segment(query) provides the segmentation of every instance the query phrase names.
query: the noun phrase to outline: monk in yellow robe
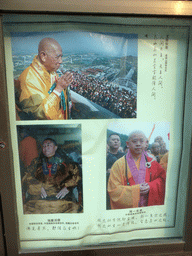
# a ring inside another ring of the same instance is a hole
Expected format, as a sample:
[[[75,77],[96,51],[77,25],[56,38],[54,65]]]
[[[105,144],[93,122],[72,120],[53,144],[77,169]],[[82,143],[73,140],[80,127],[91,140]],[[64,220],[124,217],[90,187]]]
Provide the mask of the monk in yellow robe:
[[[59,78],[56,72],[62,62],[62,50],[60,45],[55,39],[51,38],[45,38],[40,41],[38,49],[38,54],[33,60],[32,64],[27,68],[23,71],[18,80],[20,87],[19,108],[25,113],[27,117],[26,119],[43,120],[61,120],[69,118],[69,110],[68,91],[68,87],[73,80],[72,74],[69,72],[67,72]]]
[[[130,134],[127,142],[128,150],[127,154],[121,158],[116,161],[113,165],[111,169],[108,185],[108,192],[110,197],[111,209],[122,209],[158,205],[164,205],[165,189],[165,181],[166,175],[165,171],[157,161],[153,158],[149,157],[145,151],[146,142],[146,138],[142,131],[135,131]]]

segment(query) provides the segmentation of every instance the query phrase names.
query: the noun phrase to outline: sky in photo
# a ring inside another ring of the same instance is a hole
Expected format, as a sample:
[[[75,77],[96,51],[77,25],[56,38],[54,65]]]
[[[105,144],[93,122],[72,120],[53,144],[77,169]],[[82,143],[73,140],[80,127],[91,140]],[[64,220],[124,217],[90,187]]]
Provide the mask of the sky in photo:
[[[138,34],[112,33],[97,33],[81,31],[63,31],[61,32],[25,32],[19,33],[15,32],[11,33],[12,49],[13,55],[22,54],[36,54],[40,40],[46,37],[51,37],[57,40],[61,46],[63,51],[63,54],[67,53],[74,54],[89,53],[93,53],[105,56],[118,57],[129,56],[129,55],[137,57],[138,53]]]
[[[154,142],[154,140],[157,136],[161,136],[166,144],[167,149],[169,149],[169,144],[168,133],[170,133],[170,123],[168,122],[158,122],[154,123],[148,122],[133,122],[135,123],[129,122],[130,123],[126,122],[122,121],[123,122],[117,121],[119,122],[113,121],[115,122],[111,122],[108,126],[108,129],[112,130],[115,133],[120,133],[128,136],[131,132],[135,130],[139,130],[143,132],[147,138],[149,137],[153,129],[153,128],[155,124],[155,128],[150,139],[150,144]]]

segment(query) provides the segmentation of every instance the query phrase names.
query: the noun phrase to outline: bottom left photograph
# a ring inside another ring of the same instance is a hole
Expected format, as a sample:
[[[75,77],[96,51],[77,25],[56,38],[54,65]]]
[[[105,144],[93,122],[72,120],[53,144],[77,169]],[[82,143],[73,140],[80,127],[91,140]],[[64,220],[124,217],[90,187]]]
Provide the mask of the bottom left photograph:
[[[40,214],[63,213],[83,213],[83,188],[82,165],[82,149],[81,128],[81,124],[66,124],[64,125],[21,125],[17,126],[19,154],[21,178],[23,209],[23,214]]]

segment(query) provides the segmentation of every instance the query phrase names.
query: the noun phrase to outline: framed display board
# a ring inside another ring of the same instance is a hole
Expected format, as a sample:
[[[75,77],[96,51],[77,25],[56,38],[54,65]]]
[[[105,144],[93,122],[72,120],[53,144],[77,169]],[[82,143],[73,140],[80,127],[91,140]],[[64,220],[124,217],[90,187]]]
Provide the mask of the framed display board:
[[[190,3],[167,1],[155,1],[155,11],[164,2],[166,7],[164,13],[154,13],[177,15],[187,15],[180,18],[176,16],[162,17],[131,16],[129,8],[121,13],[123,0],[116,11],[106,12],[107,2],[98,4],[99,11],[87,10],[86,4],[82,5],[80,11],[74,6],[56,3],[68,9],[64,12],[57,9],[48,10],[48,15],[42,12],[30,14],[24,13],[13,13],[8,5],[2,5],[1,28],[1,66],[3,71],[1,75],[1,114],[2,118],[0,134],[1,158],[1,195],[7,254],[11,256],[20,254],[35,255],[59,255],[63,251],[71,255],[75,253],[110,255],[117,253],[135,255],[150,253],[188,252],[192,250],[191,243],[192,235],[190,229],[191,217],[191,145],[192,123],[191,113],[192,107],[192,74],[191,47],[192,23],[189,16]],[[151,8],[151,1],[137,1],[140,8],[145,3],[145,9],[142,14],[147,14],[147,7]],[[180,4],[180,9],[184,13],[176,13],[176,4]],[[25,4],[20,10],[26,11]],[[112,1],[113,6],[118,4]]]

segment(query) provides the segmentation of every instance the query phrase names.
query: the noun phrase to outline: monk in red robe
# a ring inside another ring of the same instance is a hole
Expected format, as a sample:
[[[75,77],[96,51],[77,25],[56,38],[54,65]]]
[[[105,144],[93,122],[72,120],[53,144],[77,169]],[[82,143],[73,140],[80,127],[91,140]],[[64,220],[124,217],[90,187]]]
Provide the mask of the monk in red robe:
[[[133,131],[129,136],[127,143],[129,149],[126,155],[115,162],[111,169],[108,185],[108,192],[110,197],[111,209],[120,209],[142,207],[147,206],[160,205],[164,205],[165,189],[165,183],[166,173],[159,163],[157,163],[154,159],[149,157],[144,150],[146,145],[146,137],[142,131]]]

